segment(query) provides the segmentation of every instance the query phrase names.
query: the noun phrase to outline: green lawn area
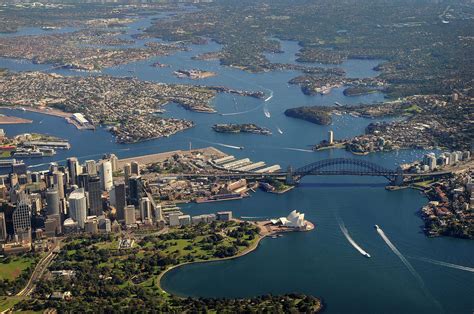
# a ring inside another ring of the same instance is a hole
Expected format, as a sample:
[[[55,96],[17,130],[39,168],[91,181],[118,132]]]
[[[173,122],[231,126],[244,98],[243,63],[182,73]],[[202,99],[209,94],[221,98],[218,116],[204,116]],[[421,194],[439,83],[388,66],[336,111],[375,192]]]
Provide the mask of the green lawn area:
[[[421,187],[424,188],[428,187],[430,184],[434,182],[434,180],[429,180],[425,181],[419,182],[412,184],[415,186]]]
[[[10,262],[6,264],[2,263],[0,263],[0,279],[6,280],[4,279],[12,280],[16,279],[19,275],[33,263],[33,259],[32,258],[20,257],[14,257],[16,258],[12,258]]]
[[[405,112],[410,113],[419,113],[421,112],[421,108],[418,106],[414,104],[409,107],[405,109]]]
[[[12,307],[23,299],[22,297],[12,297],[0,296],[0,312],[4,311]]]

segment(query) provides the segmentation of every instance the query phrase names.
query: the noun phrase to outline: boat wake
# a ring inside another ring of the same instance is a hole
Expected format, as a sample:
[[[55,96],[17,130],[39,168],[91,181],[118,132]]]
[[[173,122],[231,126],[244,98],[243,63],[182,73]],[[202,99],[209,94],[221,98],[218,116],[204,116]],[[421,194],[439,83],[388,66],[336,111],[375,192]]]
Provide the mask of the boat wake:
[[[369,258],[371,257],[369,253],[368,253],[363,249],[353,240],[343,222],[339,221],[338,220],[340,230],[341,230],[344,235],[351,245],[361,254]]]
[[[420,283],[424,288],[424,283],[421,277],[420,276],[409,262],[403,255],[389,239],[380,227],[376,227],[376,229],[379,234],[384,241],[389,247],[392,251],[392,252],[396,254],[403,263],[412,274]]]
[[[306,149],[295,148],[285,147],[280,149],[295,151],[303,152],[312,153],[315,151]]]
[[[244,111],[236,112],[226,113],[222,113],[219,115],[223,116],[227,116],[240,115],[245,114],[259,110],[263,105],[263,104],[260,105],[252,109]]]
[[[271,116],[271,115],[267,108],[264,108],[264,115],[268,118],[272,117]]]
[[[399,258],[418,282],[423,291],[426,296],[432,300],[439,309],[443,312],[440,303],[430,294],[425,285],[423,280],[416,270],[415,270],[411,264],[403,255],[397,248],[389,239],[381,228],[376,225],[376,229],[379,234],[384,241],[389,247]]]
[[[190,137],[188,137],[189,139],[198,141],[203,142],[205,143],[229,148],[242,150],[244,148],[241,146],[237,146],[221,143],[213,142],[198,138]]]
[[[474,273],[474,268],[445,262],[441,261],[439,261],[427,258],[419,257],[409,257],[409,258],[422,261],[436,265],[447,267],[451,268],[465,271]]]

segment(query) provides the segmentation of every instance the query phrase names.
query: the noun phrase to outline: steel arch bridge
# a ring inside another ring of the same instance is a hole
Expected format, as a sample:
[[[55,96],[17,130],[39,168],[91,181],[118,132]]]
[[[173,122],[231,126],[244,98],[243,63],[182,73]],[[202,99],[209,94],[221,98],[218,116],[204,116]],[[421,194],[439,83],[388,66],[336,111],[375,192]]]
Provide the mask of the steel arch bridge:
[[[402,175],[395,170],[389,169],[368,161],[360,159],[340,158],[335,158],[331,159],[327,159],[315,162],[294,170],[291,175],[301,177],[309,175],[343,175],[366,176],[382,176],[393,182],[396,181],[398,176]]]

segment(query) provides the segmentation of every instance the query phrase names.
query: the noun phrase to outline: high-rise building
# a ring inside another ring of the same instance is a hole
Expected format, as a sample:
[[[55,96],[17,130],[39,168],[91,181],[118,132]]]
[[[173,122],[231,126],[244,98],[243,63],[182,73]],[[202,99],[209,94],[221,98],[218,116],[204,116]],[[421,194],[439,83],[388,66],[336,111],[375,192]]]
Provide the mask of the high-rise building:
[[[134,161],[132,161],[130,165],[131,167],[131,174],[134,175],[139,176],[140,174],[140,167],[138,162]]]
[[[46,192],[47,213],[48,217],[50,215],[59,215],[60,213],[60,208],[59,195],[57,190],[52,188],[48,188]]]
[[[95,160],[86,160],[85,162],[86,172],[91,176],[96,176],[97,174],[97,168]]]
[[[124,210],[125,214],[125,224],[128,225],[134,224],[136,223],[135,212],[135,207],[132,205],[127,205]]]
[[[154,217],[155,221],[163,221],[163,215],[162,208],[160,204],[155,204],[154,209]]]
[[[89,190],[89,177],[90,177],[89,173],[86,172],[79,175],[78,174],[77,181],[78,184],[77,184],[79,188],[83,188],[86,192]]]
[[[136,205],[137,205],[141,195],[141,177],[139,176],[132,176],[129,181],[129,195],[130,203]]]
[[[79,227],[84,228],[84,224],[86,220],[87,216],[87,206],[85,192],[83,188],[78,188],[72,192],[69,196],[69,209],[70,217],[75,221],[77,221]]]
[[[333,144],[334,142],[334,134],[332,130],[328,131],[328,142],[329,144]]]
[[[116,216],[117,220],[121,221],[125,219],[124,209],[126,205],[126,188],[124,183],[116,183],[111,191],[110,196],[110,202],[113,207],[115,207],[116,211]]]
[[[93,215],[100,215],[102,212],[102,197],[101,182],[100,177],[96,176],[94,177],[90,177],[89,180],[89,189],[88,193],[89,199],[90,214]]]
[[[428,166],[429,170],[433,170],[435,169],[437,165],[437,161],[436,157],[434,153],[429,153],[425,155],[423,159],[423,164],[427,166]]]
[[[5,217],[5,213],[1,212],[0,213],[0,242],[6,241],[7,237],[6,221]]]
[[[76,157],[71,157],[67,159],[67,164],[69,176],[69,184],[71,185],[75,185],[77,184],[76,179],[77,181],[77,177],[79,170],[78,171],[79,165],[79,163]]]
[[[65,198],[64,187],[64,173],[59,171],[55,171],[53,174],[53,179],[54,185],[56,188],[58,192],[59,199],[63,199]]]
[[[118,170],[118,157],[114,154],[110,154],[109,160],[110,160],[112,168],[113,173],[114,172]]]
[[[106,191],[110,191],[113,185],[113,178],[112,167],[110,161],[104,161],[100,164],[99,169],[101,182],[101,186],[102,190]]]
[[[131,165],[128,163],[127,162],[124,166],[123,170],[124,172],[124,178],[126,186],[130,185],[129,184],[129,180],[131,176]]]
[[[153,221],[152,220],[152,205],[150,200],[148,197],[144,197],[140,199],[140,218],[142,222],[148,221],[149,222]]]
[[[14,230],[14,234],[17,235],[21,242],[31,242],[31,205],[28,198],[26,194],[21,194],[17,203],[16,209],[14,211],[12,217]]]

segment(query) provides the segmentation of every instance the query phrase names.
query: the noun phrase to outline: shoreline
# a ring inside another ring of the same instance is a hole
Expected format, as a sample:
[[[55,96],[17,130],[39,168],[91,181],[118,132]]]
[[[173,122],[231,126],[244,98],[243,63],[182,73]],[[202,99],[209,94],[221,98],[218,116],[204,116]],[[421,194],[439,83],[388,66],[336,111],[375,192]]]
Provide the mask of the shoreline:
[[[161,281],[165,274],[172,270],[188,265],[194,264],[205,263],[210,263],[230,260],[237,259],[248,254],[249,254],[257,249],[261,241],[267,237],[283,233],[292,232],[308,232],[314,230],[315,227],[313,223],[307,221],[308,224],[310,224],[310,229],[304,230],[288,230],[272,231],[268,231],[268,233],[259,234],[259,237],[254,244],[249,247],[245,249],[241,252],[234,256],[227,257],[221,258],[215,258],[207,260],[203,260],[187,262],[172,266],[160,273],[157,278],[157,285],[160,290],[166,294],[173,295],[173,294],[165,290],[162,286]],[[260,227],[262,232],[264,232],[262,227],[260,224],[269,222],[267,221],[252,221],[236,219],[237,222],[247,222],[252,223]],[[184,298],[179,296],[177,297]]]

